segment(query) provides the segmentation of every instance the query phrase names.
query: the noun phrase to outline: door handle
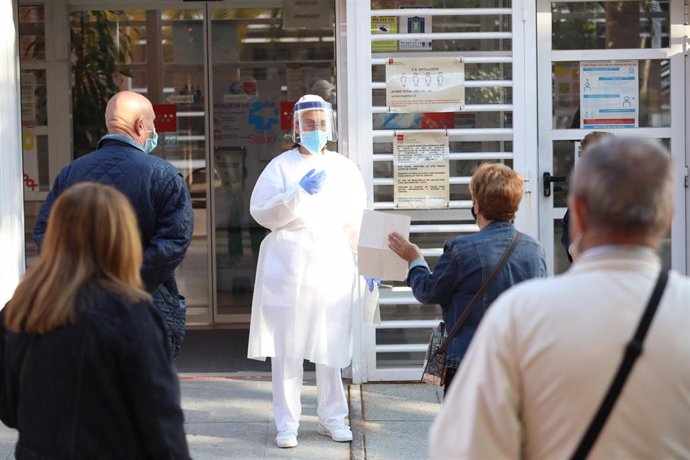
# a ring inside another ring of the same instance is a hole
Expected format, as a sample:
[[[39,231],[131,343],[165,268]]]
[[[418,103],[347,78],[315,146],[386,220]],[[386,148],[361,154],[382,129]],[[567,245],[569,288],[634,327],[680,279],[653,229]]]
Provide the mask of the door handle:
[[[562,182],[566,181],[566,176],[554,176],[549,172],[543,172],[543,196],[547,197],[551,196],[552,190],[551,183]],[[562,187],[558,186],[554,186],[553,189],[554,192],[563,191]]]

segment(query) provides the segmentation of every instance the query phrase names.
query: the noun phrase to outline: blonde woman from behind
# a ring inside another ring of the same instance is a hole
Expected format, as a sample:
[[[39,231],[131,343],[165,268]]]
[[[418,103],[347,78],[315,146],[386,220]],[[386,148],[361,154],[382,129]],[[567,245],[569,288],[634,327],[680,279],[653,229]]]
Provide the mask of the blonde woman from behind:
[[[87,182],[72,186],[58,198],[52,210],[40,257],[21,282],[2,312],[0,343],[0,417],[5,424],[20,431],[15,453],[18,458],[189,458],[180,406],[179,383],[173,368],[162,321],[143,287],[139,272],[142,259],[142,248],[135,215],[127,199],[113,187]]]

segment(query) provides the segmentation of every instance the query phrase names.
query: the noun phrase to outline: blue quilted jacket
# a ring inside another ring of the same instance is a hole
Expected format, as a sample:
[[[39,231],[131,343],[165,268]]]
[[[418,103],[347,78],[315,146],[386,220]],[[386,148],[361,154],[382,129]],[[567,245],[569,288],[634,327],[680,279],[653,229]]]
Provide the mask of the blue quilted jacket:
[[[193,214],[189,192],[183,177],[175,167],[163,159],[145,153],[134,140],[121,135],[108,135],[100,140],[97,150],[77,159],[62,169],[56,178],[51,190],[39,213],[33,232],[33,238],[40,247],[43,239],[50,210],[56,198],[68,187],[79,182],[92,181],[112,185],[128,197],[137,215],[144,252],[144,258],[141,273],[142,279],[154,299],[154,305],[164,318],[173,356],[179,351],[184,336],[186,306],[184,297],[180,296],[174,274],[175,269],[182,261],[190,243],[193,229]]]

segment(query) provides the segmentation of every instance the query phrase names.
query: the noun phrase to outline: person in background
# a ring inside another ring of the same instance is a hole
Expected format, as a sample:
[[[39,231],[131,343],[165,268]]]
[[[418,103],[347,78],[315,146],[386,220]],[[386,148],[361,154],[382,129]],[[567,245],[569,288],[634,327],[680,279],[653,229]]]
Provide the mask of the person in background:
[[[316,80],[312,86],[311,93],[320,97],[326,102],[333,104],[335,103],[335,88],[329,81],[321,79],[322,80]]]
[[[5,424],[19,431],[15,454],[18,459],[87,458],[154,458],[187,459],[189,454],[184,432],[178,379],[174,370],[163,323],[142,283],[139,271],[142,260],[142,248],[134,212],[126,197],[111,186],[87,182],[75,185],[62,193],[52,208],[42,250],[36,263],[29,269],[0,315],[0,417]]]
[[[341,378],[341,368],[349,365],[352,352],[351,323],[357,275],[355,257],[362,214],[366,204],[366,193],[361,173],[353,162],[338,153],[326,150],[326,142],[336,140],[332,106],[317,95],[305,95],[294,105],[293,140],[296,146],[273,159],[258,178],[250,200],[250,213],[259,224],[271,231],[260,246],[253,300],[247,358],[263,360],[271,356],[273,407],[277,431],[276,444],[283,448],[296,446],[301,410],[300,400],[304,358],[315,363],[318,399],[319,432],[339,442],[352,441],[352,432],[343,421],[349,412]]]
[[[627,343],[633,336],[662,267],[657,251],[672,222],[673,175],[670,155],[660,143],[638,139],[617,139],[592,147],[574,169],[569,196],[572,229],[579,233],[579,259],[566,273],[546,280],[531,280],[509,290],[498,298],[481,324],[464,363],[430,432],[431,458],[499,459],[504,458],[562,459],[571,457],[611,384],[622,359]],[[690,334],[690,279],[672,271],[645,339],[643,349],[588,458],[611,459],[690,458]]]
[[[580,144],[580,157],[583,157],[590,148],[597,144],[614,138],[615,137],[612,133],[600,131],[593,131],[586,135],[582,140]],[[570,237],[571,234],[569,226],[570,217],[569,208],[567,208],[563,219],[563,229],[561,238],[561,242],[566,252],[569,262],[573,262],[574,248],[570,246],[572,242],[576,240],[577,236],[573,238]]]
[[[523,195],[524,181],[515,171],[505,165],[485,163],[479,166],[473,174],[470,185],[472,204],[471,211],[479,227],[479,232],[469,235],[459,236],[446,242],[443,253],[432,272],[418,247],[397,233],[389,234],[389,248],[409,264],[408,282],[416,299],[423,304],[441,304],[446,331],[450,331],[469,303],[491,273],[512,241],[517,231],[512,223]],[[446,367],[445,390],[447,392],[479,324],[484,314],[496,297],[510,286],[531,278],[547,276],[545,253],[541,244],[530,236],[519,232],[520,238],[514,251],[477,306],[471,312],[466,323],[451,340],[446,355]]]
[[[150,154],[156,148],[158,137],[154,125],[155,114],[151,102],[143,96],[134,92],[124,91],[116,94],[108,102],[105,115],[108,134],[99,140],[96,151],[79,158],[63,168],[55,179],[52,188],[40,210],[33,232],[34,239],[40,247],[44,238],[49,214],[54,201],[68,187],[79,182],[92,181],[112,185],[125,195],[135,209],[144,251],[141,275],[146,288],[153,296],[154,304],[165,320],[167,334],[173,356],[179,352],[185,334],[186,308],[185,299],[179,293],[174,272],[183,259],[190,244],[193,228],[193,214],[188,187],[179,171],[167,161]]]

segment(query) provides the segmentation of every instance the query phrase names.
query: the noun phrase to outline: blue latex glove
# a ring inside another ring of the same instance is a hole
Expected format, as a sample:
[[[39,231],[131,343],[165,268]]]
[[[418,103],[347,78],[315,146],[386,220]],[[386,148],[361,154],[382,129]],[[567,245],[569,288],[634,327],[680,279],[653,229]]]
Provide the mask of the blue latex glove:
[[[380,287],[381,283],[381,279],[377,278],[373,278],[365,277],[367,284],[369,292],[373,292],[374,288],[374,286],[376,286]]]
[[[315,169],[312,169],[300,180],[299,184],[305,191],[311,195],[316,194],[321,189],[322,185],[325,180],[326,176],[326,171],[322,170],[315,174]]]

